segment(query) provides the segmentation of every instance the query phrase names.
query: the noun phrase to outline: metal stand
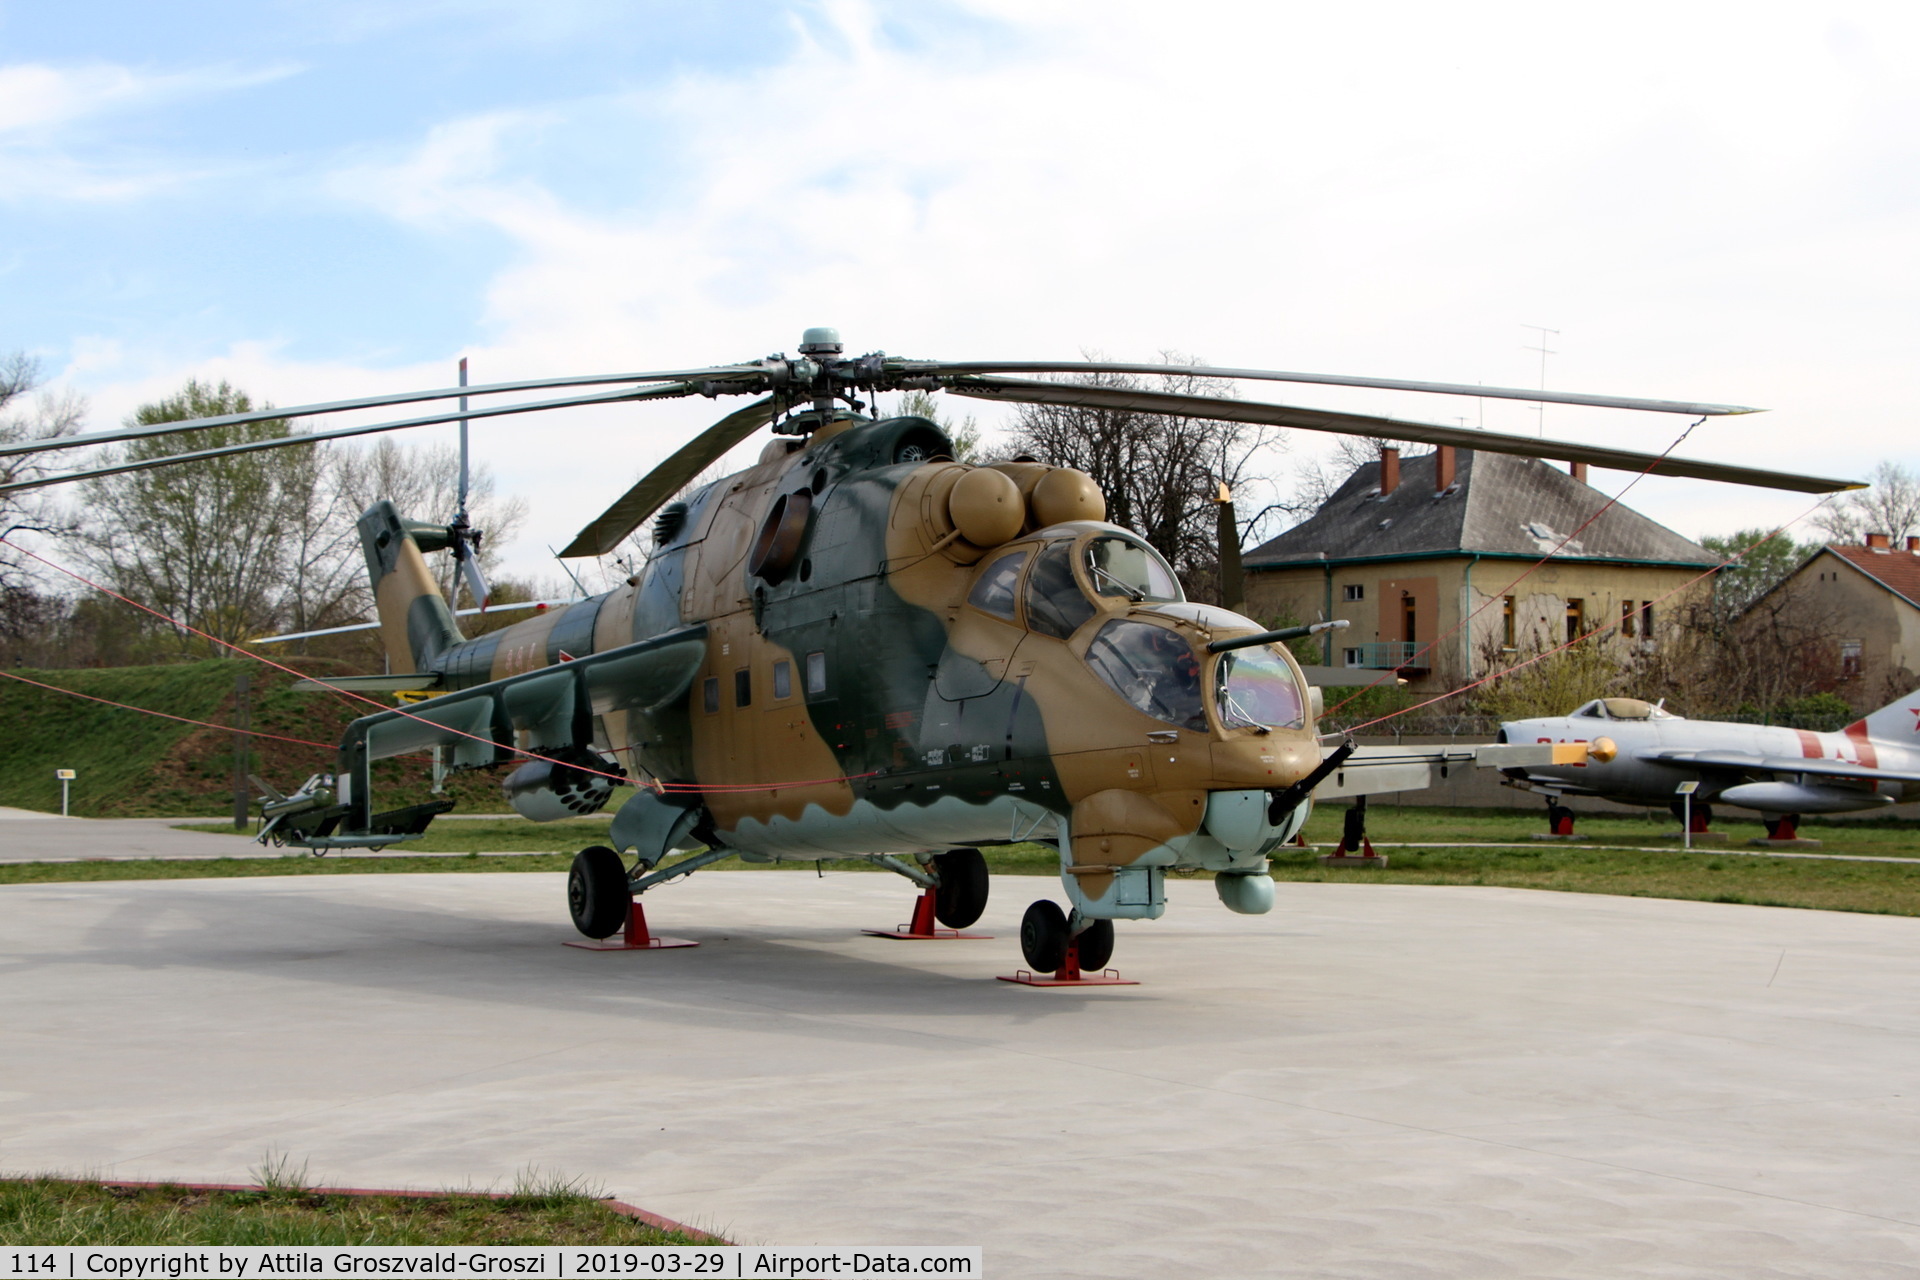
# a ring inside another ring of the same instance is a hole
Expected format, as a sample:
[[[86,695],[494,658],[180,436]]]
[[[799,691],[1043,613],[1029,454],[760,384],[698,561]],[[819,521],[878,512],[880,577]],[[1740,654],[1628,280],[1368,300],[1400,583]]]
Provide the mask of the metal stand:
[[[936,891],[930,888],[925,890],[916,902],[911,921],[892,930],[864,929],[862,933],[871,936],[900,940],[933,940],[990,939],[992,935],[965,932],[938,926],[935,913]]]
[[[1365,833],[1366,795],[1361,795],[1355,799],[1344,820],[1342,838],[1334,853],[1320,857],[1322,865],[1332,867],[1367,868],[1380,868],[1387,865],[1388,859],[1375,851]]]
[[[682,948],[699,946],[696,940],[651,935],[647,925],[642,904],[637,898],[632,900],[626,924],[618,939],[585,940],[569,941],[562,945],[592,951],[625,951]]]
[[[1070,941],[1061,968],[1051,975],[1038,974],[1026,969],[1019,970],[1013,975],[998,975],[996,980],[1022,985],[1038,987],[1070,987],[1140,985],[1139,981],[1120,978],[1116,969],[1109,968],[1090,976],[1083,973],[1080,967],[1077,941]]]

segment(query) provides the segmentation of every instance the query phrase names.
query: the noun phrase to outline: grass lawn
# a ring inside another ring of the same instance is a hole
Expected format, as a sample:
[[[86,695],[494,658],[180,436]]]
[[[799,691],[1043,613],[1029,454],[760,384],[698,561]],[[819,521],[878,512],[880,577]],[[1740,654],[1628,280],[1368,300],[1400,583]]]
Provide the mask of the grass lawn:
[[[1809,824],[1802,831],[1825,842],[1818,852],[1913,859],[1912,865],[1744,855],[1746,838],[1762,833],[1757,822],[1718,823],[1735,837],[1728,845],[1686,853],[1675,847],[1647,853],[1626,847],[1655,841],[1674,825],[1636,814],[1580,818],[1580,829],[1594,839],[1572,844],[1533,842],[1526,835],[1543,827],[1538,816],[1522,811],[1379,807],[1370,815],[1370,836],[1391,845],[1387,868],[1351,870],[1322,867],[1318,850],[1280,850],[1273,860],[1273,875],[1283,881],[1500,886],[1920,916],[1920,832],[1898,821]],[[603,816],[538,825],[515,818],[441,822],[408,848],[446,856],[316,858],[292,851],[264,851],[238,839],[233,859],[0,864],[0,884],[169,878],[464,872],[564,872],[577,849],[606,840],[608,820]],[[1047,845],[1019,844],[984,851],[996,874],[1057,875],[1057,855]],[[1310,841],[1328,848],[1338,840],[1342,809],[1316,810],[1306,832]],[[814,870],[815,863],[754,864],[727,860],[712,870]],[[827,869],[880,871],[864,861],[825,862]],[[231,826],[194,824],[195,829],[231,832]],[[1456,843],[1487,844],[1485,848],[1433,847]]]
[[[578,1191],[530,1188],[500,1198],[452,1194],[437,1196],[345,1196],[284,1185],[245,1191],[207,1191],[169,1186],[136,1188],[44,1179],[0,1181],[0,1240],[19,1245],[349,1245],[604,1244],[677,1245],[709,1243],[701,1237],[663,1230],[627,1216]]]

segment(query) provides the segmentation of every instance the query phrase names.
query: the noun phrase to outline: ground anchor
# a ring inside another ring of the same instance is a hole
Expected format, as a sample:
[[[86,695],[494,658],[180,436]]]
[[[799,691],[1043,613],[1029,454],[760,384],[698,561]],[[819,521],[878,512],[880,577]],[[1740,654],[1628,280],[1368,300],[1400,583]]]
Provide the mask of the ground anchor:
[[[892,930],[866,929],[861,933],[871,936],[900,940],[966,940],[989,939],[993,936],[940,927],[936,919],[936,890],[929,888],[917,899],[910,922],[897,926]]]
[[[565,946],[594,951],[625,951],[683,948],[699,946],[697,941],[681,938],[652,935],[649,930],[641,901],[636,897],[630,903],[626,923],[620,935],[606,939],[567,941]]]

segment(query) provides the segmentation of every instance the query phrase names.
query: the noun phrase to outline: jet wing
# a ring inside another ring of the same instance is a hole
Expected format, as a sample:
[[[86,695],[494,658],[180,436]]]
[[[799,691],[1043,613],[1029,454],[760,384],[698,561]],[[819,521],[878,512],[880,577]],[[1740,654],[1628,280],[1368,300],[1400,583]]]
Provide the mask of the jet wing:
[[[665,705],[685,695],[706,653],[707,626],[702,624],[552,666],[423,700],[403,709],[375,713],[355,721],[347,730],[343,752],[364,740],[369,761],[440,746],[451,746],[455,765],[476,766],[509,759],[517,730],[527,732],[536,748],[588,740],[591,717],[615,711],[641,711]]]
[[[1670,750],[1638,753],[1637,758],[1644,761],[1677,765],[1705,770],[1789,773],[1872,781],[1920,782],[1920,773],[1878,769],[1847,761],[1789,756],[1776,756],[1727,750],[1707,750],[1699,751]]]
[[[1436,770],[1443,779],[1453,767],[1519,768],[1585,763],[1588,749],[1585,743],[1497,744],[1442,746],[1360,747],[1312,793],[1317,800],[1425,789],[1434,785]]]

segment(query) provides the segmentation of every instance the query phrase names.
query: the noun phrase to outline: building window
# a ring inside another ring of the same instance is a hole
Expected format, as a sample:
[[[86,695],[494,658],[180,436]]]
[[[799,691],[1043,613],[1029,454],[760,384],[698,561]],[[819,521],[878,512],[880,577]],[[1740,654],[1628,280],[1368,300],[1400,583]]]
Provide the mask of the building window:
[[[1402,604],[1403,622],[1403,640],[1410,644],[1417,640],[1416,609],[1416,603],[1410,594],[1403,594]]]
[[[1643,638],[1650,640],[1655,637],[1655,617],[1653,601],[1644,601],[1641,611],[1641,620],[1640,633]]]
[[[1856,678],[1861,675],[1862,665],[1863,641],[1856,639],[1841,640],[1840,651],[1841,674],[1843,678]]]
[[[1569,598],[1566,605],[1566,641],[1573,642],[1585,632],[1584,600],[1580,598]]]
[[[720,702],[720,680],[716,677],[709,677],[704,680],[703,691],[703,702],[704,710],[709,713],[715,713],[719,710]]]
[[[825,693],[827,686],[826,661],[824,651],[817,651],[808,654],[806,660],[806,690],[809,695]]]
[[[735,707],[745,707],[751,704],[751,680],[750,669],[746,668],[736,669],[735,678]]]
[[[1510,650],[1516,648],[1516,596],[1508,595],[1503,598],[1502,646]]]
[[[1631,638],[1635,636],[1637,631],[1637,610],[1635,604],[1632,600],[1622,600],[1620,611],[1620,631],[1623,636]]]
[[[1363,651],[1359,648],[1350,647],[1343,650],[1343,661],[1345,666],[1349,668],[1359,668],[1364,666]]]
[[[773,695],[776,700],[787,698],[791,695],[791,664],[785,660],[779,660],[773,664]]]
[[[1349,602],[1364,600],[1364,584],[1345,584],[1343,588],[1343,599]]]

